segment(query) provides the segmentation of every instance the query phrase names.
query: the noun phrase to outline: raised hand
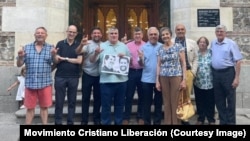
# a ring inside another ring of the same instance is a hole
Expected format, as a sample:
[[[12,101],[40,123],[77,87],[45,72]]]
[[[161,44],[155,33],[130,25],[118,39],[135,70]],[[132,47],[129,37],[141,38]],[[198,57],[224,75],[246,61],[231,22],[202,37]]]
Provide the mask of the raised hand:
[[[137,50],[138,56],[141,60],[144,56],[144,55],[143,51],[139,50]]]
[[[60,48],[55,48],[54,45],[52,45],[53,49],[52,47],[51,52],[52,56],[55,56],[57,53],[59,49]]]
[[[88,35],[85,36],[84,35],[81,41],[81,45],[83,46],[89,44],[88,41]]]
[[[95,55],[98,55],[104,50],[100,48],[100,47],[99,45],[95,50]]]
[[[25,55],[24,46],[21,46],[20,50],[18,52],[18,56],[19,58],[23,58]]]
[[[123,38],[121,38],[121,42],[126,43],[127,41],[127,35],[126,32]]]

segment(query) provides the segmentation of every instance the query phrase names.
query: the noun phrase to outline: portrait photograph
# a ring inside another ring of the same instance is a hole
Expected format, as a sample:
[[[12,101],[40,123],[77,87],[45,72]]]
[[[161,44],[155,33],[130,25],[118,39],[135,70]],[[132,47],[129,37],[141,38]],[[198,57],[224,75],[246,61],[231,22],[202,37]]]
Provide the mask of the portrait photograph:
[[[106,73],[116,74],[121,75],[128,75],[130,61],[130,57],[128,56],[118,57],[120,56],[115,55],[105,54],[104,57],[101,68],[101,72]]]

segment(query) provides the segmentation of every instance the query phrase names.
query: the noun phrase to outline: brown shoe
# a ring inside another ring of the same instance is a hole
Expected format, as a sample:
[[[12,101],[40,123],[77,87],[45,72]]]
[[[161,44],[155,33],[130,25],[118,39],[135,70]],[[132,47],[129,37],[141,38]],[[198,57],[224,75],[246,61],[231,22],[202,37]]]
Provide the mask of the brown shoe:
[[[138,125],[144,125],[144,120],[143,119],[139,119],[138,121]]]
[[[198,121],[197,120],[196,125],[203,125],[204,123],[200,121]]]
[[[129,125],[129,121],[127,120],[123,120],[122,125]]]

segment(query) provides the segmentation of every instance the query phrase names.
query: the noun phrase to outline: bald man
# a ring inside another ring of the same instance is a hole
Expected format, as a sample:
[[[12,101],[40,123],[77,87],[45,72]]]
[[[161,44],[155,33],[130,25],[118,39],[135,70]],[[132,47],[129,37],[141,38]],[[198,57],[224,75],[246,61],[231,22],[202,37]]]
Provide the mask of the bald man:
[[[193,81],[196,75],[197,70],[198,66],[198,47],[195,41],[186,37],[186,27],[182,24],[177,24],[175,28],[176,39],[171,39],[175,42],[182,44],[182,45],[185,49],[186,65],[186,77],[187,95],[190,97],[193,87]],[[189,125],[189,122],[187,121],[182,121],[182,124],[185,125]]]

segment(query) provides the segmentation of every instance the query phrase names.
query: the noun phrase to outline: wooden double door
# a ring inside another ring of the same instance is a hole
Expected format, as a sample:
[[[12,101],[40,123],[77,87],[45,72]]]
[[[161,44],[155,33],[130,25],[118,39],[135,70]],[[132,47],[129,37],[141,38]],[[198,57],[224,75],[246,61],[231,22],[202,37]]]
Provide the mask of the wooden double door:
[[[89,34],[90,30],[93,26],[99,26],[103,31],[103,40],[107,40],[106,32],[108,28],[113,26],[119,28],[119,38],[122,38],[126,33],[129,39],[134,37],[132,36],[134,27],[138,26],[142,28],[144,33],[144,40],[146,40],[146,32],[149,26],[154,26],[158,27],[159,11],[159,7],[158,0],[84,0],[83,20],[82,24],[85,29],[85,32]]]

